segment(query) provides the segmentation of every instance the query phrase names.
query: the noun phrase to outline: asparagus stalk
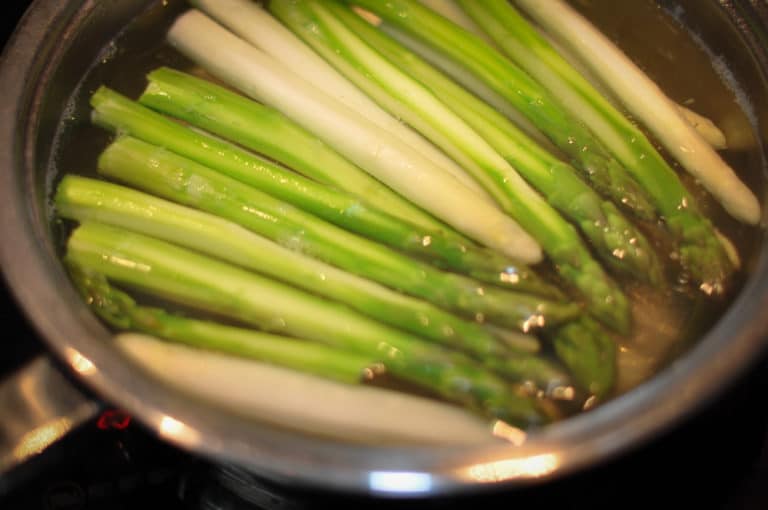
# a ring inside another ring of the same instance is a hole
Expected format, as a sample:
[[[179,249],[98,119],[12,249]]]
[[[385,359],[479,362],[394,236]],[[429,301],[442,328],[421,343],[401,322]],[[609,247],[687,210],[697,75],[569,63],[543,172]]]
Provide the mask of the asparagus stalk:
[[[291,172],[232,144],[183,126],[148,109],[105,87],[101,87],[91,96],[92,118],[95,123],[119,133],[125,133],[149,143],[164,147],[180,155],[214,169],[348,230],[430,261],[440,267],[465,274],[486,282],[553,297],[561,296],[556,287],[547,283],[528,267],[497,252],[481,248],[450,230],[439,231],[413,225],[369,205],[357,197],[336,188],[324,185]],[[200,111],[199,106],[213,97],[228,98],[230,93],[215,85],[205,83],[183,74],[163,69],[151,73],[152,92],[144,93],[145,100],[158,95],[167,99],[174,112],[182,112],[191,121],[231,112],[235,115],[247,111],[249,100],[232,94],[231,101],[218,101],[219,107]],[[232,125],[248,126],[247,118]],[[188,83],[199,87],[184,86]],[[307,152],[307,160],[313,156]]]
[[[535,391],[541,391],[548,396],[556,396],[558,391],[573,387],[571,375],[560,365],[555,363],[544,357],[519,353],[512,356],[487,359],[485,365],[499,374],[524,385],[531,384],[535,387]]]
[[[126,136],[117,140],[104,151],[99,160],[99,171],[104,175],[181,204],[204,210],[239,224],[284,246],[322,260],[347,271],[468,316],[527,331],[572,318],[579,313],[579,305],[555,302],[482,284],[457,274],[446,273],[334,226],[240,182],[159,147]]]
[[[457,4],[451,0],[418,0],[419,3],[437,13],[466,30],[481,38],[487,43],[491,45],[496,44],[488,35],[484,33],[471,17],[467,15],[465,11]]]
[[[396,0],[384,2],[373,0],[344,0],[347,4],[357,5],[373,12],[391,24],[426,42],[484,82],[514,106],[532,122],[561,150],[570,157],[574,166],[579,169],[598,191],[643,218],[650,219],[655,218],[655,211],[649,203],[645,193],[595,137],[576,119],[563,109],[554,98],[526,73],[495,50],[481,39],[413,0]]]
[[[492,36],[508,55],[552,92],[562,99],[562,103],[575,115],[579,116],[620,160],[647,192],[679,243],[682,263],[706,293],[720,292],[733,268],[709,221],[697,211],[696,204],[675,173],[640,130],[618,111],[604,98],[547,43],[509,3],[503,0],[491,0],[479,3],[459,0],[464,9]],[[655,117],[654,124],[663,124]],[[714,153],[708,146],[707,151]]]
[[[250,96],[272,105],[332,146],[343,155],[381,180],[406,197],[466,235],[487,246],[527,262],[535,262],[541,258],[541,248],[520,226],[498,209],[483,201],[475,199],[476,194],[410,147],[344,105],[296,77],[281,64],[222,28],[198,11],[189,11],[177,19],[168,34],[169,40],[184,54],[204,67],[210,72],[242,90]]]
[[[215,257],[345,304],[359,312],[428,339],[468,352],[482,359],[488,356],[505,356],[508,352],[502,342],[480,325],[462,320],[424,301],[412,298],[283,247],[235,224],[218,217],[115,184],[71,175],[66,175],[59,184],[54,201],[57,213],[62,217],[82,222],[93,220],[157,238]]]
[[[73,264],[70,269],[73,280],[91,309],[108,324],[120,330],[137,331],[175,342],[199,348],[267,362],[273,364],[349,384],[360,383],[381,370],[373,359],[354,353],[347,352],[324,345],[210,321],[192,319],[154,307],[141,306],[126,293],[112,286],[102,274],[85,271]]]
[[[88,222],[81,225],[72,233],[67,243],[65,262],[82,267],[84,271],[101,273],[108,279],[172,300],[241,321],[267,331],[273,331],[323,343],[332,347],[381,361],[394,376],[428,389],[447,399],[464,405],[482,414],[527,425],[541,422],[542,418],[531,399],[519,395],[500,379],[457,353],[447,353],[406,333],[378,323],[339,305],[261,277],[245,270],[155,239],[101,224]]]
[[[270,15],[258,4],[250,0],[190,0],[192,5],[203,11],[237,35],[260,49],[277,60],[290,63],[300,77],[333,96],[337,100],[365,116],[369,120],[426,156],[439,166],[448,171],[463,183],[487,200],[492,200],[484,191],[462,168],[418,134],[385,111],[320,58],[288,30]]]
[[[608,396],[614,387],[616,380],[616,363],[617,349],[616,342],[596,322],[587,317],[570,322],[555,330],[550,337],[556,354],[567,368],[579,385],[598,399],[603,399]]]
[[[369,11],[359,8],[352,8],[358,15],[401,44],[440,70],[509,119],[540,145],[554,154],[561,154],[560,150],[524,115],[512,105],[501,95],[492,89],[488,84],[453,60],[417,37],[385,21]]]
[[[412,125],[468,169],[510,215],[535,237],[558,268],[570,267],[561,274],[574,278],[568,282],[575,284],[586,298],[592,313],[619,331],[627,332],[629,328],[629,311],[625,297],[594,260],[574,229],[537,193],[516,172],[478,133],[439,99],[428,86],[406,74],[399,61],[391,62],[373,48],[384,42],[376,31],[344,6],[320,2],[291,0],[286,1],[272,0],[269,8],[283,22],[350,79],[395,115]],[[620,249],[626,253],[633,247],[627,242]],[[598,231],[601,237],[608,224],[603,222]],[[589,218],[587,222],[593,229],[594,218]],[[404,60],[414,55],[402,55]],[[571,191],[560,187],[559,192]],[[607,233],[615,237],[615,230]],[[638,269],[644,272],[648,266]]]
[[[461,408],[422,397],[360,385],[341,384],[287,369],[162,341],[140,333],[121,333],[115,336],[115,344],[127,357],[158,380],[219,407],[288,429],[350,441],[375,441],[392,440],[401,445],[405,440],[414,444],[461,445],[487,443],[490,438],[488,422]]]
[[[530,334],[523,333],[523,332],[500,328],[491,324],[487,324],[486,327],[494,336],[502,340],[505,345],[513,352],[524,354],[535,354],[541,352],[541,344],[538,338]]]
[[[755,224],[760,221],[761,214],[759,202],[728,165],[686,121],[674,104],[652,80],[591,24],[563,2],[556,0],[539,1],[521,0],[516,3],[549,33],[567,47],[589,67],[605,86],[609,88],[631,113],[649,129],[686,170],[696,177],[709,192],[720,201],[726,210],[735,218],[749,224]],[[587,91],[570,74],[570,70],[558,66],[557,71],[583,94]],[[630,127],[635,131],[635,127],[630,124],[621,131],[629,134]],[[635,146],[622,149],[630,157],[628,150]],[[621,158],[617,145],[616,154]],[[597,103],[601,111],[606,109]],[[655,157],[645,161],[656,161]]]

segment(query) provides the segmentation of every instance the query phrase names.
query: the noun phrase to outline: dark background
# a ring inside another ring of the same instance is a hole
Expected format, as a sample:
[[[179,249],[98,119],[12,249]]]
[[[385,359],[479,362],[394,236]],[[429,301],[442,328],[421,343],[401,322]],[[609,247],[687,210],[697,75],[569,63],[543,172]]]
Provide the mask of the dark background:
[[[87,424],[45,452],[25,469],[25,474],[9,494],[0,495],[0,510],[102,509],[147,508],[253,508],[246,501],[258,501],[278,508],[356,506],[380,508],[464,508],[472,506],[491,508],[630,508],[665,507],[682,503],[685,508],[735,510],[768,510],[768,358],[757,360],[753,369],[710,405],[652,443],[591,471],[543,486],[474,497],[461,497],[442,500],[382,502],[317,493],[302,493],[293,488],[256,485],[235,495],[231,490],[233,476],[202,460],[164,445],[134,421],[128,425],[123,415],[111,413]],[[0,351],[0,379],[46,349],[25,319],[4,285],[0,285],[0,308],[4,322],[3,347]],[[29,2],[4,2],[2,43],[5,41]]]
[[[28,323],[24,319],[13,301],[3,281],[0,280],[0,299],[2,318],[7,321],[6,335],[10,332],[14,332],[13,336],[15,339],[17,330],[21,336],[28,337],[31,333]],[[16,366],[30,358],[42,348],[36,342],[13,341],[9,338],[3,343],[3,347],[0,351],[0,369],[5,367]],[[4,47],[7,40],[11,35],[16,24],[31,2],[30,0],[15,0],[8,2],[4,2],[0,25],[2,29],[0,36],[0,47]],[[0,120],[5,122],[6,118]]]

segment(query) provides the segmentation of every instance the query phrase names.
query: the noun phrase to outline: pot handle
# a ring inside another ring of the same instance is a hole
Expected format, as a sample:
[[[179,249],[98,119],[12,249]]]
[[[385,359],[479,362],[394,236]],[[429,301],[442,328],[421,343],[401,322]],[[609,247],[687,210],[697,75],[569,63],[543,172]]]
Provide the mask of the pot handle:
[[[99,404],[78,390],[54,364],[50,358],[43,355],[35,359],[7,379],[0,382],[0,495],[6,493],[13,484],[13,474],[12,469],[26,462],[73,429],[96,415],[100,408]]]

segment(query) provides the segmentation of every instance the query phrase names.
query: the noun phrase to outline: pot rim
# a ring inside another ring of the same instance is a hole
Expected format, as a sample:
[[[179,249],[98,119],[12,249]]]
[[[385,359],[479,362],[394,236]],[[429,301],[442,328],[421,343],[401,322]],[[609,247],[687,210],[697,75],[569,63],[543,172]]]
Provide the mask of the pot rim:
[[[6,282],[37,330],[70,372],[92,392],[124,408],[165,440],[223,462],[235,463],[277,481],[287,480],[325,489],[394,496],[442,495],[477,490],[484,486],[505,487],[558,478],[636,447],[670,427],[721,393],[736,377],[755,362],[768,345],[768,296],[768,247],[764,238],[754,272],[724,316],[690,351],[647,382],[601,406],[530,435],[523,447],[492,445],[432,448],[353,445],[296,435],[234,414],[221,413],[137,373],[106,341],[111,336],[80,301],[56,257],[45,221],[45,205],[29,199],[36,162],[34,143],[47,78],[67,47],[67,38],[98,1],[62,2],[55,0],[36,0],[17,28],[0,61],[0,144],[10,150],[0,151],[0,215],[4,242],[0,243],[0,260]],[[765,70],[768,52],[756,39],[746,40]],[[735,24],[743,15],[731,5],[724,5],[724,10]],[[749,8],[768,21],[768,6],[755,4]],[[61,36],[60,44],[51,45],[51,32]],[[85,371],[82,358],[91,362]]]

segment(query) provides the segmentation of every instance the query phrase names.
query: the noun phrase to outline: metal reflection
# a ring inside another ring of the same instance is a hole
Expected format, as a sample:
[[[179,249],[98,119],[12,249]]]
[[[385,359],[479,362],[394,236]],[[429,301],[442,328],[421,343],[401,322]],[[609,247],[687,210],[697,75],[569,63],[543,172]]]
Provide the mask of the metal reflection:
[[[432,487],[432,478],[430,473],[402,471],[375,471],[368,474],[369,484],[370,489],[376,492],[399,493],[422,493],[429,492]]]
[[[14,466],[32,456],[38,454],[73,428],[91,417],[97,412],[98,406],[71,386],[58,370],[54,368],[48,359],[38,358],[15,374],[0,383],[0,485],[2,485],[2,474]],[[77,358],[75,365],[86,371],[95,370],[92,363],[85,358]]]
[[[86,376],[92,375],[96,372],[96,368],[92,361],[73,348],[67,348],[67,358],[71,367],[81,375]]]
[[[170,440],[179,444],[183,444],[192,447],[196,446],[201,442],[201,438],[199,432],[180,421],[170,416],[166,415],[161,418],[158,428],[158,433],[160,437]]]
[[[24,434],[15,447],[12,455],[15,460],[19,462],[23,461],[27,458],[42,452],[47,447],[70,431],[73,426],[72,420],[68,418],[60,418],[35,429]]]
[[[526,479],[542,477],[555,471],[561,463],[557,454],[541,454],[527,457],[508,459],[476,464],[466,469],[465,475],[468,480],[485,483],[507,481],[517,479]]]

